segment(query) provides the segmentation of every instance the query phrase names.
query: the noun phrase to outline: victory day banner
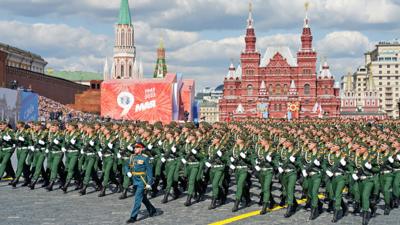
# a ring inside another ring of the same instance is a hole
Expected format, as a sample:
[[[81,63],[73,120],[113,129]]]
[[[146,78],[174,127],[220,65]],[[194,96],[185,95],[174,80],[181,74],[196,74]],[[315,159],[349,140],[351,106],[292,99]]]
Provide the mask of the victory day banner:
[[[139,120],[153,122],[159,121],[166,122],[172,121],[173,117],[173,83],[162,81],[144,81],[115,80],[111,81],[102,82],[101,95],[101,116],[116,119],[135,120]]]

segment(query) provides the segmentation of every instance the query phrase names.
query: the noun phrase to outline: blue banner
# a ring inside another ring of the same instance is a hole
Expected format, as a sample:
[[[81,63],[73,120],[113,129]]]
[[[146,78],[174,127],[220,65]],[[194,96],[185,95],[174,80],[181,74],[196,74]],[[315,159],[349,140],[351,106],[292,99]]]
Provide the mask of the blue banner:
[[[23,122],[33,121],[37,121],[38,119],[38,107],[39,101],[38,94],[30,92],[26,92],[22,91],[19,94],[19,121],[25,121]]]

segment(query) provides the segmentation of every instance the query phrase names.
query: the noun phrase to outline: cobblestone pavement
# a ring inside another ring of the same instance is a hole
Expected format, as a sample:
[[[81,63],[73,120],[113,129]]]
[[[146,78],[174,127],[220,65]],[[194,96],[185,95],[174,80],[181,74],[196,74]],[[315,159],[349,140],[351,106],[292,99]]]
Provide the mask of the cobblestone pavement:
[[[133,199],[131,195],[130,199],[122,200],[118,199],[119,194],[108,191],[108,195],[103,198],[99,198],[92,188],[88,190],[88,195],[82,197],[71,187],[67,194],[63,194],[61,190],[57,189],[51,193],[42,188],[38,188],[33,191],[27,188],[21,187],[14,189],[7,185],[8,182],[4,181],[0,183],[0,201],[1,205],[0,210],[0,224],[10,224],[14,225],[37,224],[49,225],[54,224],[82,225],[89,224],[124,224],[129,217]],[[194,204],[190,207],[185,207],[184,204],[186,197],[184,196],[167,204],[160,204],[162,195],[150,201],[164,214],[157,217],[147,218],[147,213],[143,205],[140,218],[142,218],[138,224],[180,224],[184,225],[201,224],[207,224],[219,221],[257,210],[260,208],[255,202],[258,201],[258,197],[252,196],[254,203],[251,207],[240,210],[235,213],[231,213],[233,192],[231,192],[229,203],[212,211],[207,209],[210,202],[209,198],[202,202]],[[234,222],[233,224],[259,224],[274,225],[289,224],[293,225],[298,224],[331,224],[332,214],[325,212],[313,222],[308,221],[309,212],[303,209],[299,209],[296,214],[289,219],[283,217],[285,209],[271,212],[263,216],[258,215]],[[389,216],[383,216],[383,211],[379,208],[378,216],[370,221],[371,225],[394,224],[400,224],[400,209],[393,210]],[[350,225],[361,224],[361,217],[350,215],[336,223]],[[258,190],[252,190],[253,193],[258,193]],[[278,194],[275,190],[274,194]]]

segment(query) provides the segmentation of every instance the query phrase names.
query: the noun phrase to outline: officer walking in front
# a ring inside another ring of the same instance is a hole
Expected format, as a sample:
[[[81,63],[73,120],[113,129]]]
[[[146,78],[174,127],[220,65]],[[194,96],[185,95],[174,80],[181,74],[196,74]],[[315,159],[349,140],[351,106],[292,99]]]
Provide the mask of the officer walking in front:
[[[138,215],[142,201],[149,213],[149,217],[155,216],[157,211],[147,198],[145,191],[152,189],[151,185],[153,181],[153,175],[152,166],[150,165],[148,156],[141,153],[145,150],[144,144],[140,143],[135,143],[135,153],[131,155],[129,162],[124,166],[126,173],[128,177],[132,178],[134,188],[135,192],[135,199],[130,219],[126,223],[133,223],[137,221]]]

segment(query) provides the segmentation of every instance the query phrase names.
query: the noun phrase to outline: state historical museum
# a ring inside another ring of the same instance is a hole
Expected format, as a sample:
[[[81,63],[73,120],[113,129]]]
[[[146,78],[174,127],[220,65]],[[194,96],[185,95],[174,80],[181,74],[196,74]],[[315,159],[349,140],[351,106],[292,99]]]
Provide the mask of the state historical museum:
[[[340,109],[339,87],[336,87],[334,78],[330,71],[327,62],[317,71],[316,67],[317,61],[317,54],[313,47],[313,38],[309,22],[308,16],[306,16],[301,37],[301,46],[296,59],[292,54],[288,47],[268,47],[263,56],[256,50],[256,37],[252,15],[251,5],[247,23],[247,27],[245,39],[245,48],[241,54],[240,60],[240,64],[237,69],[231,64],[229,71],[224,80],[224,93],[222,98],[219,103],[221,121],[238,120],[249,117],[270,118],[292,118],[297,119],[301,118],[330,117],[339,117]]]

